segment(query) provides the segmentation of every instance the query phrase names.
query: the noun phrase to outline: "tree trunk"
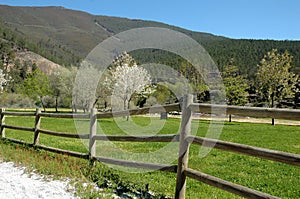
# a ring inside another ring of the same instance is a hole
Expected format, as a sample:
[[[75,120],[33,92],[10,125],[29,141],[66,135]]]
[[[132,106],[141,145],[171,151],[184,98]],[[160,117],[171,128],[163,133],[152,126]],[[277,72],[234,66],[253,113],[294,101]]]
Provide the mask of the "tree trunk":
[[[58,112],[58,97],[56,95],[55,104],[55,111]]]
[[[123,99],[123,109],[125,112],[126,108],[126,99]]]
[[[127,105],[127,110],[129,111],[130,105],[130,100],[128,100]],[[129,118],[130,116],[128,111],[128,115],[126,116],[126,120],[129,121]]]
[[[98,99],[97,97],[93,104],[93,107],[91,108],[95,108],[98,101],[99,101],[99,97]]]
[[[42,107],[44,111],[45,113],[46,111],[46,109],[42,99],[43,99],[43,96],[40,96],[40,100]]]
[[[77,108],[75,104],[73,104],[72,107],[72,111],[73,113],[77,113]]]

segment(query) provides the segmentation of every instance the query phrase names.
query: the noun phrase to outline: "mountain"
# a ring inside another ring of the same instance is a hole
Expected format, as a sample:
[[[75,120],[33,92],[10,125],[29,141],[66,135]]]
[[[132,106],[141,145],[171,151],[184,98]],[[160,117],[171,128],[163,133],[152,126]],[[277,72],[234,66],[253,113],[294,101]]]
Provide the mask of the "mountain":
[[[300,73],[300,41],[285,41],[263,40],[248,40],[232,39],[214,35],[207,33],[196,32],[157,22],[124,18],[92,15],[84,12],[66,9],[62,7],[16,7],[0,5],[0,37],[7,39],[9,38],[14,40],[20,45],[57,63],[66,66],[78,64],[96,45],[105,39],[113,35],[129,29],[143,27],[163,27],[179,31],[191,37],[203,45],[210,54],[221,70],[229,62],[231,58],[234,58],[242,73],[252,76],[255,72],[258,64],[265,54],[273,48],[277,48],[281,52],[287,50],[294,57],[292,65],[293,70]],[[142,63],[145,51],[134,56]]]
[[[160,23],[150,21],[134,20],[124,18],[100,16],[95,16],[84,12],[71,10],[60,7],[22,7],[0,6],[0,16],[3,23],[11,29],[26,37],[30,36],[30,40],[37,42],[46,42],[50,40],[54,43],[63,45],[70,49],[81,56],[84,56],[99,43],[110,36],[132,28],[145,27],[164,27],[178,30],[192,36],[194,33],[190,31]],[[196,36],[204,40],[210,40],[219,38],[210,34],[202,33],[197,33]]]

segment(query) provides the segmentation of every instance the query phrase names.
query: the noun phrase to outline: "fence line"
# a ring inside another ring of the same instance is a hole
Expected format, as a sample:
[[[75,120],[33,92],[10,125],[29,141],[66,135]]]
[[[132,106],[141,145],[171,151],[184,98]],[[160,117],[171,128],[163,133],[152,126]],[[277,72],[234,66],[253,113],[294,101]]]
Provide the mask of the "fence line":
[[[221,113],[222,114],[226,113],[228,115],[249,116],[249,117],[266,118],[284,119],[291,120],[296,120],[300,121],[300,110],[294,109],[284,109],[272,108],[250,107],[231,106],[223,105],[214,105],[208,104],[192,103],[189,105],[189,109],[190,109],[194,112],[208,113],[209,114],[213,112],[215,114]]]
[[[247,145],[200,137],[190,135],[192,114],[193,112],[212,113],[225,113],[229,115],[234,114],[234,115],[258,117],[267,117],[281,119],[285,119],[300,120],[300,110],[259,108],[218,105],[200,104],[192,103],[192,96],[185,96],[182,106],[182,117],[180,134],[174,134],[150,136],[145,135],[137,137],[129,136],[107,136],[97,135],[97,123],[98,119],[117,117],[132,115],[142,115],[147,113],[180,111],[180,104],[173,104],[169,105],[123,111],[111,113],[97,113],[97,110],[92,109],[90,114],[69,114],[43,113],[38,109],[34,113],[14,112],[8,112],[4,109],[0,109],[1,121],[0,119],[1,135],[2,138],[19,144],[23,144],[61,154],[65,154],[94,161],[123,166],[177,173],[175,193],[175,198],[185,198],[186,184],[186,177],[192,178],[210,185],[247,198],[277,198],[277,197],[217,178],[188,168],[188,155],[190,144],[194,144],[209,147],[213,147],[217,149],[239,153],[271,160],[293,165],[300,166],[300,155],[251,146]],[[133,142],[179,142],[178,165],[171,165],[140,162],[125,160],[96,156],[96,141],[108,141]],[[55,118],[68,118],[89,119],[90,123],[90,130],[85,134],[77,134],[65,132],[57,132],[40,128],[41,120],[42,117]],[[79,139],[89,139],[89,154],[82,153],[45,146],[39,144],[39,138],[40,134],[44,134],[61,137]],[[5,116],[14,116],[35,117],[34,127],[25,127],[9,125],[5,124]],[[19,140],[10,138],[6,138],[5,129],[9,129],[33,132],[33,142],[29,143]]]

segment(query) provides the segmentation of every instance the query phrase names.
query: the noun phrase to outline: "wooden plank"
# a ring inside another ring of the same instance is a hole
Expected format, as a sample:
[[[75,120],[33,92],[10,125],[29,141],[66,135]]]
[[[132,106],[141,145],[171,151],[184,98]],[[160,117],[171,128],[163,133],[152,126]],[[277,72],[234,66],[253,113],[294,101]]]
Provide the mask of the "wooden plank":
[[[159,135],[153,136],[137,135],[136,137],[134,136],[112,136],[96,135],[94,136],[94,140],[111,141],[130,142],[178,142],[179,140],[179,134],[173,134],[171,135]]]
[[[97,118],[104,118],[121,117],[131,115],[143,115],[149,113],[149,112],[154,113],[167,112],[176,111],[180,111],[180,107],[179,103],[175,103],[177,104],[172,104],[163,106],[159,106],[155,107],[155,106],[143,108],[137,109],[133,109],[126,111],[113,112],[105,113],[101,113],[97,114]]]
[[[185,169],[188,168],[188,164],[189,144],[185,138],[190,135],[191,131],[192,113],[190,109],[188,108],[189,106],[193,101],[193,96],[191,95],[185,95],[183,99],[182,112],[182,117],[180,129],[180,142],[179,147],[178,162],[177,173],[176,184],[175,195],[175,199],[183,199],[185,198],[186,188],[186,176],[184,172]]]
[[[25,116],[30,117],[28,116],[32,117],[35,116],[35,112],[10,112],[6,111],[2,113],[7,116],[24,116],[27,117]]]
[[[194,179],[218,188],[235,194],[246,198],[253,199],[279,199],[279,197],[274,196],[261,192],[236,184],[232,183],[210,175],[200,172],[190,169],[186,169],[184,172],[187,176]]]
[[[284,163],[292,165],[300,166],[300,155],[279,151],[273,150],[257,147],[241,144],[212,139],[193,136],[190,136],[186,138],[187,142],[208,147],[211,147],[223,150],[228,151],[239,153],[262,158],[275,161]]]
[[[52,113],[41,113],[39,114],[41,117],[54,118],[68,118],[72,119],[70,118],[83,119],[89,119],[89,114],[68,114]]]
[[[26,145],[31,147],[34,145],[32,143],[28,143],[24,141],[11,138],[3,138],[3,139],[17,144]]]
[[[34,128],[28,127],[15,126],[9,125],[3,125],[3,128],[6,128],[14,130],[18,130],[25,131],[34,132]]]
[[[235,115],[244,116],[256,117],[263,118],[270,118],[281,119],[296,120],[300,120],[300,110],[284,109],[275,109],[267,108],[247,107],[239,107],[229,106],[227,109],[227,113]]]
[[[74,134],[66,132],[58,132],[47,130],[42,129],[38,129],[38,133],[39,131],[40,133],[50,135],[59,137],[72,138],[85,139],[89,139],[89,134]]]
[[[56,148],[46,146],[42,145],[36,145],[35,148],[37,148],[45,150],[56,153],[60,154],[67,155],[71,156],[85,159],[89,159],[89,155],[88,154],[76,152],[72,151],[64,150]]]
[[[35,147],[32,143],[28,143],[20,140],[9,138],[3,138],[3,140],[6,140],[15,143],[24,145],[38,149],[46,150],[52,152],[60,154],[67,155],[71,156],[85,159],[89,159],[89,155],[88,154],[71,151],[55,148],[42,145],[35,145]]]
[[[105,163],[115,165],[127,167],[131,167],[135,168],[151,170],[157,170],[161,171],[168,172],[176,173],[177,169],[177,166],[175,165],[160,164],[148,163],[132,161],[116,159],[112,158],[108,158],[99,156],[96,156],[92,159]]]
[[[225,113],[228,115],[249,116],[249,117],[266,118],[284,119],[291,120],[299,120],[300,122],[300,110],[294,109],[283,109],[269,108],[253,107],[231,106],[222,105],[200,104],[192,103],[189,107],[192,111],[197,112],[208,113],[208,114],[212,113],[212,109],[214,114]]]

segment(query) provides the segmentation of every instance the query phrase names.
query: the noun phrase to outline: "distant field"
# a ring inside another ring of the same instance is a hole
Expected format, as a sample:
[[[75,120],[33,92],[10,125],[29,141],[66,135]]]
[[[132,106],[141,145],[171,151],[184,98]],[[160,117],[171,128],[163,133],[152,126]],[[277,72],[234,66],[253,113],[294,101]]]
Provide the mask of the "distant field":
[[[283,198],[300,198],[300,168],[275,162],[218,150],[213,150],[204,158],[199,158],[199,147],[193,145],[190,150],[189,167],[211,175],[261,191]],[[220,139],[228,141],[300,154],[300,126],[277,125],[233,122],[229,123],[225,122]],[[117,184],[121,181],[127,186],[136,187],[144,187],[149,183],[149,189],[158,194],[173,197],[176,179],[176,174],[158,172],[136,173],[128,173],[103,167],[99,175],[110,173],[111,174],[102,176]],[[187,198],[241,198],[234,195],[198,182],[188,178],[187,187]],[[42,135],[39,143],[49,146],[81,152],[87,152],[86,148],[80,140],[68,139],[50,136]],[[137,153],[148,153],[164,147],[167,143],[134,143],[116,142],[115,145],[125,151]],[[41,128],[64,132],[76,132],[76,126],[72,119],[57,119],[43,118]],[[113,119],[106,119],[99,121],[99,124],[106,135],[124,134],[120,127],[129,129],[128,122],[121,118],[118,122],[119,127]],[[173,118],[169,118],[159,133],[164,134],[177,133],[181,119]],[[6,124],[32,127],[34,123],[34,118],[16,117],[6,117]],[[31,142],[33,138],[32,133],[14,131],[7,129],[5,136]],[[147,117],[133,117],[132,120],[136,125],[141,127],[153,124],[161,125],[162,121],[157,118],[151,120]],[[203,120],[193,120],[193,129],[197,129],[197,136],[205,136],[209,125],[209,121]],[[88,121],[83,120],[76,122],[78,128],[88,127]],[[99,150],[105,145],[101,141],[97,142]],[[5,152],[0,151],[0,156],[5,156]],[[196,128],[198,124],[200,128]]]

